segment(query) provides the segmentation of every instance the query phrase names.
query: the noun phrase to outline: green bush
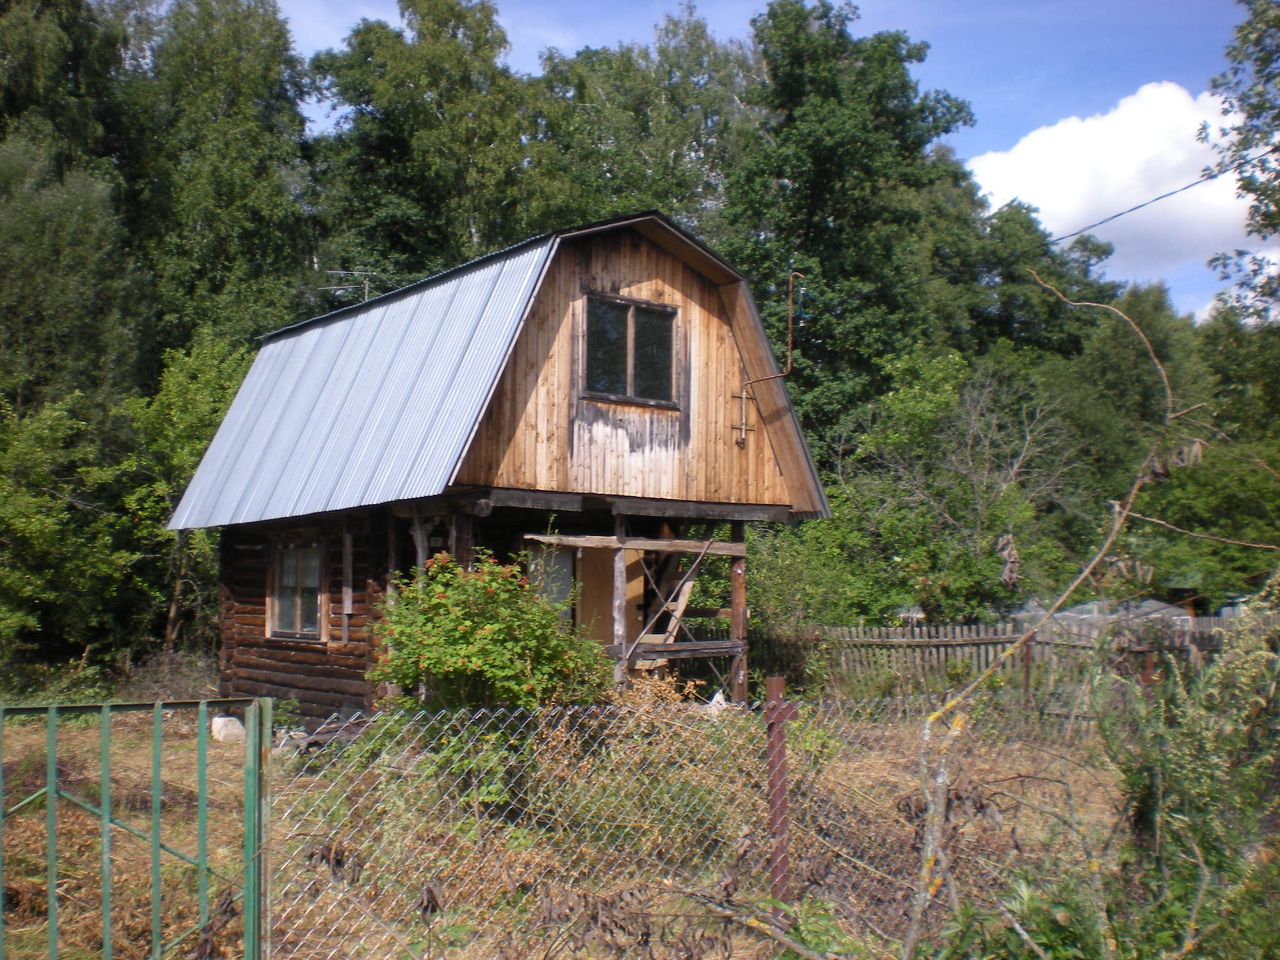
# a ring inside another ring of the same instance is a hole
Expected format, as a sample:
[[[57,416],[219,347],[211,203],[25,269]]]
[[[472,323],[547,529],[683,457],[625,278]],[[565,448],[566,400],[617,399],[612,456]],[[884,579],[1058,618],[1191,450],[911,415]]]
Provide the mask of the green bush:
[[[505,706],[530,709],[546,703],[592,702],[601,698],[609,682],[609,668],[598,645],[572,627],[565,604],[554,603],[540,595],[518,564],[498,564],[490,555],[480,551],[469,570],[443,552],[428,560],[421,569],[397,581],[395,594],[382,606],[378,635],[383,650],[380,661],[368,674],[373,681],[397,683],[405,692],[417,692],[440,708]]]
[[[1273,918],[1280,896],[1275,817],[1280,805],[1280,659],[1274,651],[1275,638],[1247,618],[1227,634],[1222,651],[1208,667],[1196,670],[1166,656],[1158,684],[1149,687],[1104,671],[1096,683],[1093,703],[1102,746],[1118,777],[1120,792],[1115,851],[1081,845],[1078,862],[1014,877],[992,911],[971,906],[954,919],[935,960],[1042,958],[1049,960],[1168,960],[1190,956],[1237,960],[1280,955],[1280,934]],[[1068,808],[1063,818],[1082,839],[1085,828]]]

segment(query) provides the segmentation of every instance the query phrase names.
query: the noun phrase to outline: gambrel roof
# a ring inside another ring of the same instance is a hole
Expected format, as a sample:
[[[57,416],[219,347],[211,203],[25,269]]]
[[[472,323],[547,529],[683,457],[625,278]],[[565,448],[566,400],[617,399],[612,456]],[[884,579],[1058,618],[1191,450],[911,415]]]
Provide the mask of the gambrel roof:
[[[719,286],[734,315],[733,328],[748,375],[755,379],[778,371],[742,275],[663,216],[649,213],[562,231],[528,241],[371,300],[269,334],[170,523],[170,529],[210,527],[295,517],[435,496],[445,492],[455,476],[507,362],[541,282],[562,241],[608,230],[633,229],[681,259]],[[756,385],[757,402],[770,422],[770,438],[790,463],[801,465],[791,508],[797,516],[827,515],[828,507],[781,380]]]

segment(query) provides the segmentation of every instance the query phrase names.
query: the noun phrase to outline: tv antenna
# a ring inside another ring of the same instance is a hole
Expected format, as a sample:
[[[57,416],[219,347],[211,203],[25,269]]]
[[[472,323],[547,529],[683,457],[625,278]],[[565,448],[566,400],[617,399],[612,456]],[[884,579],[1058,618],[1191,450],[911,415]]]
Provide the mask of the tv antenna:
[[[368,301],[371,295],[370,284],[370,277],[390,283],[386,278],[372,271],[326,270],[326,277],[344,277],[357,278],[352,282],[340,283],[335,285],[320,287],[320,290],[336,292],[346,292],[352,290],[363,290],[363,301]]]

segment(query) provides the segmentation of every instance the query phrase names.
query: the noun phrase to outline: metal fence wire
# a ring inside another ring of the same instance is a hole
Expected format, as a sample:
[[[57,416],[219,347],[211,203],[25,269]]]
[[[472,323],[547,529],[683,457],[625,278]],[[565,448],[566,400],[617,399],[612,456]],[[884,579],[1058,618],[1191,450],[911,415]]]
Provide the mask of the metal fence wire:
[[[203,960],[232,955],[254,960],[262,956],[263,851],[267,749],[271,724],[270,701],[239,699],[215,701],[0,707],[0,958],[96,958],[124,960],[175,956]],[[212,740],[209,720],[233,710],[245,718],[237,743]]]
[[[950,741],[943,770],[921,736],[925,701],[803,702],[785,713],[690,704],[451,713],[387,713],[336,724],[276,765],[272,850],[272,956],[293,958],[760,957],[776,955],[779,941],[821,920],[832,933],[895,954],[906,936],[928,941],[964,903],[990,903],[1019,871],[1044,869],[1085,855],[1084,833],[1104,835],[1115,817],[1113,773],[1092,742],[1090,727],[1066,711],[1030,712],[1021,699],[991,695],[974,704],[965,734]],[[768,793],[771,768],[766,727],[768,717],[785,724],[785,821]],[[786,911],[776,899],[780,851],[784,858]],[[926,855],[943,868],[921,870]]]

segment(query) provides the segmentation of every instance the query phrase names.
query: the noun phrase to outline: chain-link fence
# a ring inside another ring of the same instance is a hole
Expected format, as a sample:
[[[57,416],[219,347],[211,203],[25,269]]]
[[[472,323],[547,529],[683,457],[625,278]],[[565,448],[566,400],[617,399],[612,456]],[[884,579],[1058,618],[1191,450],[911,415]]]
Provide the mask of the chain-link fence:
[[[928,702],[910,700],[802,703],[791,713],[684,704],[379,716],[335,726],[284,763],[275,788],[272,883],[273,955],[292,958],[391,957],[743,957],[775,955],[781,942],[809,943],[818,957],[854,939],[867,948],[897,955],[904,940],[927,941],[967,904],[992,908],[1019,874],[1096,856],[1115,818],[1115,782],[1086,722],[1066,711],[1035,712],[1016,698],[992,693],[972,704],[965,731],[949,730],[945,746],[922,737]],[[767,716],[785,728],[785,793],[770,800]],[[790,910],[771,899],[782,891]]]

